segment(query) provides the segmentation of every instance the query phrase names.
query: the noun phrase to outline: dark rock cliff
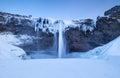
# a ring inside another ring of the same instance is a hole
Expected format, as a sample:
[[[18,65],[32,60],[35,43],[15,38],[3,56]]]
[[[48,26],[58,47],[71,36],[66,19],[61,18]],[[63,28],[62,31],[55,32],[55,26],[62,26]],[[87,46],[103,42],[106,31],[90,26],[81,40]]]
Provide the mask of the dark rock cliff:
[[[98,46],[104,45],[105,44],[111,41],[120,35],[120,6],[116,6],[114,7],[109,10],[105,12],[105,16],[100,17],[99,15],[97,18],[96,25],[94,30],[92,32],[88,31],[86,31],[86,34],[82,31],[77,28],[79,27],[74,28],[70,28],[70,29],[66,31],[66,34],[67,44],[69,52],[85,52],[94,48]]]

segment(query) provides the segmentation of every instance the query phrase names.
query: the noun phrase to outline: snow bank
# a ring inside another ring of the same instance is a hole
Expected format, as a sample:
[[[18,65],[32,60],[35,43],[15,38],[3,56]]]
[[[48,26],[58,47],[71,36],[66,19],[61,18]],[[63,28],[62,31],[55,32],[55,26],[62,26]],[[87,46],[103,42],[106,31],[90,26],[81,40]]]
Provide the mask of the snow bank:
[[[120,37],[117,38],[107,44],[103,46],[101,46],[89,51],[88,53],[98,54],[101,58],[101,55],[103,57],[116,56],[120,56]]]
[[[12,33],[8,32],[2,32],[4,33],[0,33],[0,60],[7,59],[7,60],[10,59],[8,60],[12,59],[16,59],[14,60],[19,59],[23,59],[21,58],[25,55],[25,51],[22,49],[16,46],[23,44],[23,40],[20,39],[24,39],[25,40],[26,39],[27,41],[26,37],[24,38],[20,36],[18,39],[15,34],[14,36]]]
[[[0,40],[0,45],[1,43],[0,48],[0,60],[7,59],[22,59],[22,56],[25,55],[25,51],[24,51],[20,48],[17,47],[4,42],[1,42]]]
[[[107,44],[107,45],[111,45],[107,50],[105,50],[105,52],[107,55],[112,55],[112,56],[120,56],[120,37],[117,38],[117,39],[114,40],[115,40]],[[111,44],[112,44],[112,45]]]
[[[119,58],[120,54],[120,37],[117,38],[110,42],[104,45],[93,49],[87,52],[82,53],[84,52],[76,52],[70,53],[65,56],[68,58],[107,58],[111,57],[109,58],[116,56],[117,57],[118,56]]]

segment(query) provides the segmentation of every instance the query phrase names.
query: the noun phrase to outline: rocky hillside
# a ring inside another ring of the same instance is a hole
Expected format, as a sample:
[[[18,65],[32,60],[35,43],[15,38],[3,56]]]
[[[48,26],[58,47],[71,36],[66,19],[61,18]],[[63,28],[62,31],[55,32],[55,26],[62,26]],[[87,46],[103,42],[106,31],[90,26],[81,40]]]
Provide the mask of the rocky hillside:
[[[35,51],[38,49],[42,50],[46,50],[53,49],[54,43],[57,42],[58,42],[58,38],[59,32],[58,34],[59,28],[59,23],[62,21],[63,23],[63,28],[64,38],[66,42],[65,44],[68,52],[85,52],[90,50],[98,46],[104,45],[105,44],[114,39],[120,35],[120,6],[116,6],[107,11],[105,11],[105,15],[101,17],[99,16],[97,17],[97,21],[95,21],[92,19],[83,19],[66,21],[66,20],[54,20],[43,18],[34,18],[31,16],[27,16],[15,14],[6,13],[4,12],[0,12],[0,33],[7,32],[11,32],[12,34],[17,36],[17,38],[20,38],[20,35],[27,35],[33,41],[28,44],[26,44],[24,38],[23,41],[24,43],[18,46],[24,49],[26,52]],[[39,47],[36,45],[37,43],[39,46]],[[57,44],[56,47],[57,49]]]
[[[7,32],[11,32],[12,34],[17,36],[17,38],[20,38],[21,35],[23,35],[27,37],[25,38],[29,37],[28,39],[29,41],[29,38],[32,39],[32,43],[27,43],[26,45],[24,38],[22,42],[23,42],[25,43],[18,46],[24,49],[24,50],[28,52],[29,51],[36,50],[37,48],[37,41],[46,42],[45,44],[42,44],[42,48],[47,48],[51,46],[52,46],[53,42],[52,44],[53,40],[53,35],[48,32],[46,34],[45,28],[42,30],[45,32],[40,31],[38,37],[40,38],[37,38],[37,33],[36,35],[35,27],[38,26],[36,25],[40,23],[37,23],[41,21],[37,19],[40,19],[38,18],[33,18],[30,16],[25,16],[16,14],[12,14],[3,12],[0,12],[0,33]],[[45,20],[44,21],[45,23]]]
[[[116,6],[114,7],[109,10],[105,12],[105,16],[100,17],[100,16],[97,17],[96,26],[94,26],[94,30],[92,32],[89,30],[86,31],[86,33],[84,33],[80,30],[79,29],[78,27],[72,28],[70,28],[70,29],[66,31],[66,34],[67,44],[70,52],[78,51],[79,52],[84,52],[94,48],[98,46],[99,46],[103,45],[109,42],[114,39],[120,35],[120,6]],[[91,22],[93,21],[91,20],[87,20],[90,21],[86,23],[93,24]]]
[[[106,11],[105,11],[104,15],[106,16],[115,18],[120,19],[120,5],[118,5],[114,7]]]

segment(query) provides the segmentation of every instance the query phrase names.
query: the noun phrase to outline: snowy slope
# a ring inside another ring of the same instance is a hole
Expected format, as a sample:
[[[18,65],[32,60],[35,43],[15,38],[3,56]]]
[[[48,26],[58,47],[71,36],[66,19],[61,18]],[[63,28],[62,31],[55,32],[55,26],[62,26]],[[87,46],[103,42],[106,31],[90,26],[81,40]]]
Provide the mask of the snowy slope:
[[[105,55],[105,57],[114,56],[120,56],[120,35],[119,37],[115,39],[107,44],[103,46],[98,47],[88,52],[91,53],[98,53],[99,55],[104,57]]]
[[[111,45],[112,46],[108,48],[105,52],[106,53],[109,55],[116,56],[120,56],[120,37],[119,37],[107,45],[113,44]]]
[[[93,49],[87,52],[83,52],[85,53],[81,52],[78,53],[78,52],[71,53],[66,55],[68,56],[65,57],[72,58],[104,58],[115,57],[119,57],[120,55],[120,35],[119,37],[104,45]]]
[[[24,43],[20,40],[23,39],[25,40],[25,38],[22,38],[20,35],[20,39],[15,37],[17,36],[12,34],[13,33],[7,32],[2,32],[4,33],[0,33],[0,60],[4,60],[2,59],[6,60],[4,59],[9,60],[13,59],[11,60],[15,59],[13,60],[22,59],[22,57],[26,54],[24,50],[18,47],[17,46],[21,44],[22,44]]]
[[[0,41],[0,45],[1,43],[0,48],[0,60],[10,59],[8,60],[12,59],[17,60],[18,59],[22,59],[22,56],[26,55],[25,54],[24,50],[22,50],[22,49],[17,47],[4,42]]]
[[[34,60],[20,61],[22,60],[16,61],[0,61],[0,78],[120,78],[120,69],[118,64],[114,65],[113,63],[109,61],[109,62],[105,60],[85,59],[43,59],[39,60]],[[119,60],[118,62],[120,62]],[[120,61],[120,58],[119,59]]]

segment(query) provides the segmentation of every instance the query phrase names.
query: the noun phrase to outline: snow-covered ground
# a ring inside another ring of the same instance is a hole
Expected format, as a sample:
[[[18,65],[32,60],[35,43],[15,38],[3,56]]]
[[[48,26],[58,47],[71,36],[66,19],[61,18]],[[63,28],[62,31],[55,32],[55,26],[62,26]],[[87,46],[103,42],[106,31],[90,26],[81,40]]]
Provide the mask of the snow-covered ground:
[[[120,61],[116,62],[116,64],[114,64],[114,60],[117,60],[120,60],[120,56],[119,58],[115,58],[113,60],[109,59],[110,61],[106,60],[90,59],[46,59],[34,60],[30,60],[22,61],[24,60],[14,61],[0,61],[0,78],[120,78]]]

